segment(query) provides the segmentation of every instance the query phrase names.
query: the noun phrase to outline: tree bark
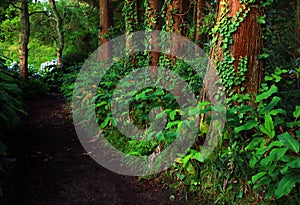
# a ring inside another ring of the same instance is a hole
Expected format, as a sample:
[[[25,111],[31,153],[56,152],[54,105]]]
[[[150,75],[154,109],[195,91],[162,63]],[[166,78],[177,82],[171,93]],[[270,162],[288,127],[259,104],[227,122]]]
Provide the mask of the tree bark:
[[[300,37],[300,0],[297,0],[296,5],[296,25],[295,23],[296,27],[295,29],[296,35],[296,39],[298,39],[299,41]]]
[[[58,68],[61,68],[62,66],[62,59],[64,47],[64,39],[63,24],[63,20],[57,9],[56,5],[55,0],[48,0],[49,3],[51,7],[51,9],[54,15],[56,22],[56,28],[58,36],[58,40],[56,42],[58,48],[57,51],[57,60]]]
[[[149,9],[148,12],[148,19],[150,26],[152,30],[161,30],[161,25],[159,13],[161,9],[162,3],[160,0],[149,0],[150,11]],[[152,68],[153,73],[157,76],[158,74],[158,69],[157,67],[159,64],[160,53],[159,52],[151,51],[150,54],[150,65]],[[153,50],[157,50],[159,45],[157,33],[153,33],[151,37],[150,44],[151,45]]]
[[[184,7],[184,1],[182,0],[172,0],[172,3],[167,6],[166,19],[166,31],[168,32],[172,32],[179,35],[184,36],[184,31],[182,27],[182,25],[184,21],[184,13],[183,15]],[[176,41],[171,39],[170,50],[172,50],[180,56],[184,53],[183,49],[183,45],[180,44],[180,42],[174,42]],[[173,61],[175,60],[175,56],[169,56],[169,59]]]
[[[100,44],[101,46],[108,42],[109,41],[108,37],[110,24],[109,11],[109,7],[108,0],[100,0]],[[104,48],[99,54],[99,59],[100,61],[104,61],[110,59],[112,54],[110,48]]]
[[[196,21],[195,38],[195,42],[201,47],[199,48],[203,48],[202,42],[203,38],[203,34],[201,32],[201,28],[203,25],[203,21],[204,13],[203,8],[204,10],[204,1],[202,0],[197,0],[196,5]]]
[[[262,61],[257,57],[261,54],[263,45],[263,41],[262,37],[263,35],[261,27],[258,21],[258,17],[263,15],[264,13],[263,9],[259,6],[246,5],[250,10],[242,23],[239,26],[236,32],[233,33],[232,37],[233,43],[229,46],[230,54],[235,58],[234,62],[235,78],[239,78],[239,69],[240,57],[247,57],[248,61],[245,81],[239,86],[232,88],[238,93],[249,93],[253,97],[258,93],[263,76],[262,67]],[[217,25],[221,21],[223,8],[226,1],[228,6],[229,11],[226,15],[230,17],[232,21],[234,16],[243,7],[239,0],[221,0],[219,4]],[[220,63],[223,59],[223,50],[221,47],[222,38],[219,33],[216,33],[217,40],[216,44],[211,51],[211,60],[213,63],[216,59]],[[244,87],[245,89],[243,92],[240,87]]]
[[[20,36],[20,46],[19,50],[20,68],[20,74],[23,80],[27,80],[28,78],[28,52],[29,54],[28,46],[30,35],[30,24],[29,19],[28,4],[28,0],[19,0],[19,4],[20,12],[19,16],[20,16],[21,31]]]

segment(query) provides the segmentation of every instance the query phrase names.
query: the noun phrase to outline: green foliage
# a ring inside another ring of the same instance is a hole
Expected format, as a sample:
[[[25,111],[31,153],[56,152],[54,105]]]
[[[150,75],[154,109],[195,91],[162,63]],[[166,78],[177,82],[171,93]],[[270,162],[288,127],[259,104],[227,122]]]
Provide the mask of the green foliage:
[[[12,75],[6,71],[0,70],[0,91],[1,89],[0,98],[0,128],[1,130],[5,128],[6,127],[13,125],[19,122],[20,118],[19,119],[19,114],[26,114],[22,106],[22,103],[21,98],[22,94],[21,90],[17,84],[16,85],[16,81]]]

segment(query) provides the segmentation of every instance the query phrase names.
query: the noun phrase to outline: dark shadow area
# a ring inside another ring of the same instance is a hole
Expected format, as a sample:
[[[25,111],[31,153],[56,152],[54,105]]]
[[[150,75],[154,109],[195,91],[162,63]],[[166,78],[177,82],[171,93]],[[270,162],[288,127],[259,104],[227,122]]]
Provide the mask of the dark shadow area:
[[[88,156],[82,147],[76,135],[72,122],[71,114],[62,96],[58,93],[50,93],[36,101],[27,102],[29,114],[23,126],[8,130],[6,134],[9,140],[9,145],[10,152],[7,158],[5,168],[7,170],[4,182],[4,198],[0,200],[0,204],[9,205],[89,205],[142,204],[184,204],[181,202],[171,202],[169,199],[170,194],[168,190],[161,189],[157,182],[153,182],[153,186],[138,183],[137,178],[133,177],[122,176],[109,171],[99,165]]]

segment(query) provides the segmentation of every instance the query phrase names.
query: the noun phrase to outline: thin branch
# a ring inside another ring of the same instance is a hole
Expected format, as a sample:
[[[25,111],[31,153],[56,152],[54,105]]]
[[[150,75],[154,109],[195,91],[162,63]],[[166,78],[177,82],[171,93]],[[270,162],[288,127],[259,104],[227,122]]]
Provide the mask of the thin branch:
[[[48,17],[49,17],[48,13],[45,11],[34,11],[36,12],[32,12],[28,15],[31,16],[35,14],[39,14],[42,13],[46,15]]]
[[[23,9],[15,5],[12,1],[8,1],[9,4],[13,6],[13,7],[18,9],[21,10]]]

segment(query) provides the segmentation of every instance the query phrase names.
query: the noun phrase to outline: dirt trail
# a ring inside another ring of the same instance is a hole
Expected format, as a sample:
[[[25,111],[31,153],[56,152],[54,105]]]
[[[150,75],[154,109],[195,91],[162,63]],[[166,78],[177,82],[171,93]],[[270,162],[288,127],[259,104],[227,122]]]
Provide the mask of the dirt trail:
[[[5,190],[7,194],[5,201],[1,204],[34,205],[121,205],[125,204],[136,205],[140,204],[146,205],[183,204],[183,202],[177,201],[170,202],[169,198],[170,194],[168,190],[147,186],[137,183],[137,178],[118,175],[105,169],[92,160],[85,152],[77,138],[72,122],[70,113],[62,96],[57,93],[51,93],[46,96],[36,101],[28,103],[29,115],[24,125],[18,129],[11,130],[9,134],[14,138],[19,139],[20,146],[15,146],[16,164],[16,173],[11,175],[9,183]]]

